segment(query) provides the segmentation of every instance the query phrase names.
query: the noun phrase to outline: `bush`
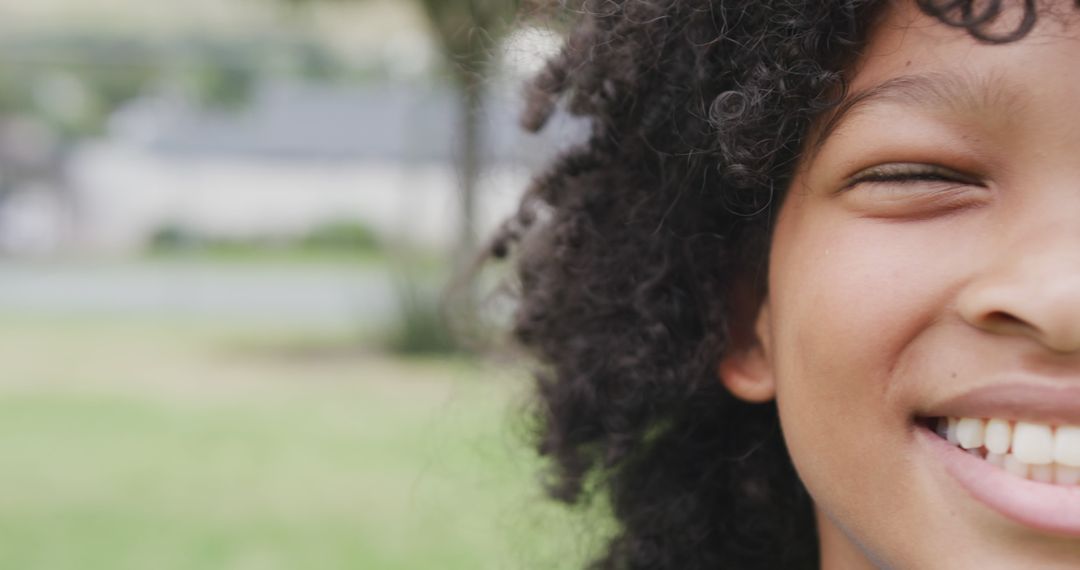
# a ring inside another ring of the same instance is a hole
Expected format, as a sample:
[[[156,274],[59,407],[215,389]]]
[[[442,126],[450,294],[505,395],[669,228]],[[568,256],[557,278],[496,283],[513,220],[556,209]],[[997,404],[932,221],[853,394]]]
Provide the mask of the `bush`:
[[[376,234],[372,229],[362,223],[350,221],[340,221],[319,225],[301,237],[290,237],[270,234],[241,237],[223,237],[206,235],[176,223],[165,224],[152,233],[147,243],[150,253],[185,253],[222,255],[234,257],[239,256],[269,254],[343,254],[347,255],[377,252],[381,248]]]
[[[337,221],[323,224],[315,228],[300,240],[300,246],[305,249],[316,250],[349,251],[373,251],[379,249],[379,242],[376,233],[366,225],[356,221]]]
[[[388,340],[388,347],[392,352],[411,355],[428,354],[448,354],[461,351],[461,347],[443,314],[438,292],[420,284],[414,277],[401,276],[396,279],[395,289],[399,305],[399,313],[398,320]]]
[[[154,252],[165,252],[188,251],[199,248],[203,246],[203,240],[191,230],[176,224],[167,224],[153,232],[149,240],[149,249]]]

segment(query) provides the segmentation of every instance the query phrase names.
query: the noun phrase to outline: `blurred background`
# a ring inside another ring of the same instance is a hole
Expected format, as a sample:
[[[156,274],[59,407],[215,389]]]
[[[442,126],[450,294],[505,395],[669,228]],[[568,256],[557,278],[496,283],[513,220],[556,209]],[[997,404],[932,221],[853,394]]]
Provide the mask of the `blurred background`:
[[[561,149],[583,138],[584,125],[560,116],[540,135],[525,135],[518,126],[523,81],[558,49],[568,15],[557,8],[505,0],[0,0],[0,569],[406,569],[571,568],[582,564],[605,531],[544,502],[538,481],[542,466],[529,447],[528,366],[492,341],[510,313],[491,293],[511,272],[496,264],[445,292],[499,222],[512,213],[530,177]],[[447,312],[466,326],[447,327]]]

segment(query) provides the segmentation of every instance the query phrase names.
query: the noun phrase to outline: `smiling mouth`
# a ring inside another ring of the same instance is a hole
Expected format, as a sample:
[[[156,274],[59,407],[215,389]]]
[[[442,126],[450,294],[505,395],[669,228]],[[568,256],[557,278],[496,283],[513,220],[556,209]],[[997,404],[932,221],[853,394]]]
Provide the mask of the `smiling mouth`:
[[[1080,426],[1064,425],[1059,426],[994,418],[936,417],[921,419],[922,425],[950,444],[1014,476],[1042,483],[1069,486],[1080,486]]]
[[[1070,433],[1074,425],[1054,425],[992,419],[981,419],[928,417],[917,421],[916,440],[940,468],[946,485],[958,485],[971,498],[1012,521],[1041,532],[1064,536],[1071,539],[1080,538],[1080,468],[1070,464],[1074,448]],[[1004,437],[1004,425],[1009,426],[1008,437]]]
[[[1004,375],[985,385],[936,404],[916,415],[914,437],[917,446],[929,460],[930,473],[946,488],[967,491],[945,494],[964,502],[970,498],[1011,521],[1043,533],[1080,538],[1080,382],[1054,385],[1044,379]]]

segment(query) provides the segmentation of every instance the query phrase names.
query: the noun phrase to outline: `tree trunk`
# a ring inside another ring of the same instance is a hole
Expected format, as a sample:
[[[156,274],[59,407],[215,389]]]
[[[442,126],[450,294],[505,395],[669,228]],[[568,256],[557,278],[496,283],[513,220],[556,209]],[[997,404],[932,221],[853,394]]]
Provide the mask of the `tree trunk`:
[[[482,166],[483,138],[481,126],[481,116],[484,96],[483,81],[479,75],[465,72],[459,84],[460,98],[460,126],[461,146],[459,151],[460,209],[460,220],[458,249],[459,261],[466,263],[476,254],[477,228],[478,185]]]
[[[471,275],[471,269],[477,255],[477,207],[479,202],[478,191],[479,181],[483,165],[483,154],[484,146],[481,115],[484,101],[483,75],[466,72],[461,73],[456,83],[459,96],[459,145],[457,153],[459,190],[459,232],[456,253],[455,273],[460,277],[456,290],[454,308],[456,327],[460,334],[471,330],[477,321],[477,285]]]

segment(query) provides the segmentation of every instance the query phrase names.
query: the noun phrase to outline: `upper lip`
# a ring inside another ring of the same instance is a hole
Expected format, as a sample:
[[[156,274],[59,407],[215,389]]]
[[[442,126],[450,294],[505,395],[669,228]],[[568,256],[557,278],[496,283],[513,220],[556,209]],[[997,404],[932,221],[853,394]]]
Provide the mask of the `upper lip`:
[[[1050,386],[1045,384],[1028,382],[1007,382],[977,388],[946,400],[929,408],[924,415],[931,417],[958,417],[991,418],[1059,425],[1080,425],[1080,384]]]

